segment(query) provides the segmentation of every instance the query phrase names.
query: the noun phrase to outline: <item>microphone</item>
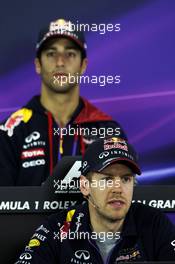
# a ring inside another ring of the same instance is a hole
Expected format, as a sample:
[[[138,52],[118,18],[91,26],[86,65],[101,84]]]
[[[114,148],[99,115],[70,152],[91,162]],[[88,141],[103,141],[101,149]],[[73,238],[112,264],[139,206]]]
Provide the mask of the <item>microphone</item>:
[[[100,209],[99,206],[96,205],[93,200],[94,200],[91,194],[89,194],[88,197],[84,196],[85,199],[90,202],[93,207],[97,209]],[[90,198],[91,198],[91,199],[90,200]]]

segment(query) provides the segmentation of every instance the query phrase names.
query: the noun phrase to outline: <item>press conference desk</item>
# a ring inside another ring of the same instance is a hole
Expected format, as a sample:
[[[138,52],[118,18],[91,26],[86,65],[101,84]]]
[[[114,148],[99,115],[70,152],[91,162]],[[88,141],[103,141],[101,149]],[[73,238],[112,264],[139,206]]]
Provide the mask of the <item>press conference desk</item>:
[[[81,203],[83,200],[82,196],[76,184],[71,186],[71,188],[60,188],[60,180],[65,181],[73,178],[76,183],[80,174],[79,169],[81,164],[80,162],[80,158],[74,157],[63,159],[63,160],[56,169],[53,176],[49,177],[45,184],[39,187],[0,187],[0,259],[0,263],[6,264],[10,264],[14,263],[17,257],[23,249],[36,227],[40,225],[45,217],[50,214],[69,207],[77,203]],[[135,186],[133,201],[140,202],[162,209],[165,213],[171,213],[175,215],[175,190],[174,186]],[[75,177],[74,175],[79,175]]]

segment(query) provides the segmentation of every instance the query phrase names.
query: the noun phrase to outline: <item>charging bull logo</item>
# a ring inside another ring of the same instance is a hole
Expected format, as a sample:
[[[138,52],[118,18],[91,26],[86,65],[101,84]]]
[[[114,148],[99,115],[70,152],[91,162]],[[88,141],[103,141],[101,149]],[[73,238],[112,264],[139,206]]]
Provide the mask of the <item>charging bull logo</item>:
[[[126,141],[125,140],[118,137],[114,137],[104,140],[104,144],[115,143],[121,143],[126,145]]]
[[[27,123],[30,119],[32,115],[32,110],[26,108],[22,108],[24,109],[21,109],[12,114],[7,120],[5,124],[0,126],[0,129],[4,131],[7,131],[8,136],[11,137],[13,134],[15,126],[16,127],[23,121],[25,123]]]
[[[62,34],[66,31],[72,31],[71,25],[72,27],[72,25],[70,21],[66,21],[63,19],[59,19],[55,21],[50,23],[50,27],[49,30],[52,31],[60,31],[61,35]]]

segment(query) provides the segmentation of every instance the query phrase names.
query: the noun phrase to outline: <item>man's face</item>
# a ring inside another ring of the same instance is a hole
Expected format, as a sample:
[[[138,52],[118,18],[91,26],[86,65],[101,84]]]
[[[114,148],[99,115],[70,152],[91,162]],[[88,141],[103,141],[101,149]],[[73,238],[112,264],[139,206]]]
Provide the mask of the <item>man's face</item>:
[[[112,222],[119,220],[124,220],[125,217],[130,207],[132,199],[133,194],[134,178],[133,173],[130,168],[123,164],[117,163],[110,165],[104,169],[99,173],[93,172],[91,180],[88,184],[88,189],[86,193],[82,193],[85,195],[89,194],[89,199],[96,207],[91,206],[92,204],[90,203],[90,213],[95,214],[101,218],[101,219],[105,219]]]
[[[74,43],[74,42],[68,39],[64,38],[55,38],[48,47],[41,52],[41,56],[40,61],[37,57],[35,60],[36,69],[37,73],[41,75],[42,83],[45,88],[53,92],[58,93],[66,93],[70,91],[74,87],[77,85],[77,76],[82,74],[85,71],[87,62],[85,58],[82,62],[81,56],[81,52]],[[75,77],[69,77],[73,75]]]

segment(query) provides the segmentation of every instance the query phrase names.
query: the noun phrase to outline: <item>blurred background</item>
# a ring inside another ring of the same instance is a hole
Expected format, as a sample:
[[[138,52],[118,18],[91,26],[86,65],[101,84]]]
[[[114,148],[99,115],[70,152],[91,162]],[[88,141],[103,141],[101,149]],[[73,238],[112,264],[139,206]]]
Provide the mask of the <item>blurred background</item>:
[[[120,75],[121,84],[107,84],[103,86],[92,84],[81,84],[81,95],[87,98],[97,106],[109,114],[122,125],[128,136],[130,142],[133,143],[139,154],[143,175],[138,181],[142,184],[175,184],[175,164],[174,160],[175,154],[175,76],[174,72],[175,66],[174,52],[175,42],[175,0],[118,0],[88,1],[84,2],[79,0],[62,2],[54,0],[46,1],[37,0],[25,1],[5,1],[1,3],[0,20],[0,32],[1,36],[0,53],[0,122],[11,113],[23,105],[34,95],[40,93],[40,80],[34,69],[35,48],[38,32],[44,25],[61,17],[80,23],[98,24],[103,23],[121,24],[120,32],[106,32],[106,34],[99,34],[99,32],[86,32],[86,36],[88,48],[88,57],[89,63],[86,75]]]

